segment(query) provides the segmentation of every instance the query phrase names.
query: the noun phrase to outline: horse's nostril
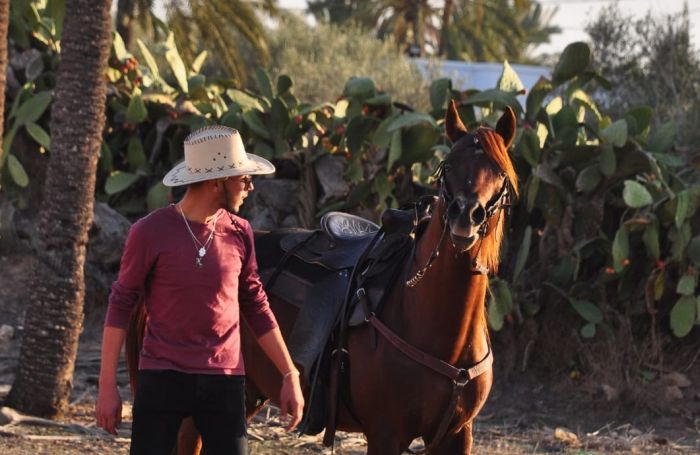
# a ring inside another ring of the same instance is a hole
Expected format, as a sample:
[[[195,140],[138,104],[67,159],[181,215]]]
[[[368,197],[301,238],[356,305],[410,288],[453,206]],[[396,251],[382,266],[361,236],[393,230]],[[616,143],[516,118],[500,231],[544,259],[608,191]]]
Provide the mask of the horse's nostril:
[[[485,211],[483,207],[480,203],[477,203],[475,207],[471,210],[470,216],[472,223],[476,225],[479,225],[483,223],[485,219]]]
[[[455,200],[449,205],[448,210],[448,216],[452,219],[457,218],[460,214],[462,210],[461,205],[460,203],[459,205],[459,200]]]

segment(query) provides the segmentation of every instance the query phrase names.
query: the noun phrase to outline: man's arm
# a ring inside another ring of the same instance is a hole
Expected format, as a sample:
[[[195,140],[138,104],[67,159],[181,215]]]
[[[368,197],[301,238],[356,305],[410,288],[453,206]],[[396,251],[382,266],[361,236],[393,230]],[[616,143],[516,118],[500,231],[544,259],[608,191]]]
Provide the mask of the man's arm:
[[[283,420],[289,412],[292,416],[287,426],[288,431],[296,427],[301,420],[303,412],[304,402],[300,384],[299,373],[292,361],[274,316],[270,309],[267,297],[257,270],[257,264],[254,245],[254,235],[249,223],[245,222],[242,227],[244,232],[243,238],[247,255],[242,264],[238,293],[239,297],[240,312],[249,325],[263,351],[267,355],[282,374],[283,378],[279,401]]]
[[[121,423],[121,398],[118,391],[116,378],[119,359],[131,315],[139,300],[146,277],[152,265],[153,261],[149,248],[150,243],[144,235],[142,222],[138,221],[130,228],[121,260],[119,276],[116,282],[112,285],[103,333],[101,363],[98,396],[95,413],[98,425],[112,434],[116,434],[116,427]]]
[[[259,344],[264,352],[271,360],[283,376],[282,387],[280,393],[280,406],[282,414],[282,419],[285,419],[288,413],[292,416],[286,427],[287,431],[294,429],[301,420],[303,414],[304,400],[300,384],[299,372],[294,365],[284,342],[279,328],[274,328],[257,339]]]
[[[96,405],[96,419],[99,427],[103,428],[111,434],[116,434],[116,428],[121,423],[122,401],[118,390],[117,381],[117,371],[119,359],[125,336],[126,331],[120,328],[105,326],[103,333],[98,398]]]

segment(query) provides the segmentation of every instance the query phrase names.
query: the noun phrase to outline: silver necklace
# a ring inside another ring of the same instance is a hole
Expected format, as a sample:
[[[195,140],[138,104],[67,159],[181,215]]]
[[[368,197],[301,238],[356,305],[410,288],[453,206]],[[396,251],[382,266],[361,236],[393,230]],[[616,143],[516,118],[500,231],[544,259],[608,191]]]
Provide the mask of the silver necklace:
[[[203,259],[206,254],[211,243],[212,242],[216,226],[218,219],[218,213],[215,218],[213,226],[209,235],[207,239],[204,244],[200,242],[193,232],[187,220],[181,207],[178,204],[178,208],[181,214],[187,228],[195,244],[195,247],[197,250],[198,255],[195,259],[195,265],[199,268],[203,268]]]

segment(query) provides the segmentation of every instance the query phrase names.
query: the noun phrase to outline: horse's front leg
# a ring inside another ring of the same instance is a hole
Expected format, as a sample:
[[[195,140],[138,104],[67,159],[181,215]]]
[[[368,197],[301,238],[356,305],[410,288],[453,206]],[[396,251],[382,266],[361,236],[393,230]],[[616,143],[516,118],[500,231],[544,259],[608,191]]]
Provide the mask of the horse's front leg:
[[[187,417],[182,421],[178,435],[177,442],[177,455],[199,455],[202,448],[202,441],[199,432],[196,428],[192,417]]]
[[[453,435],[447,436],[441,442],[431,453],[431,455],[467,455],[471,454],[472,443],[473,439],[472,434],[472,421],[469,421],[464,425],[460,431]]]
[[[386,431],[384,434],[380,433],[376,435],[367,435],[367,455],[399,455],[403,452],[398,441],[393,439],[390,431]]]

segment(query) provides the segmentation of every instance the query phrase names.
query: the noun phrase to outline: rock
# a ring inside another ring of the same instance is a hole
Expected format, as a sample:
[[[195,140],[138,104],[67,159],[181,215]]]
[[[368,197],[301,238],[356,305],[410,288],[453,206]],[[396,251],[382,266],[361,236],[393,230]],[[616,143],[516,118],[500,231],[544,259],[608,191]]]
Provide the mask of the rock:
[[[344,175],[346,166],[346,161],[343,157],[328,155],[324,155],[314,163],[315,171],[323,191],[323,195],[319,201],[320,206],[324,204],[331,199],[344,197],[348,194],[350,187],[349,183],[344,179]]]
[[[667,438],[659,436],[655,437],[654,436],[653,440],[656,444],[661,445],[668,445],[669,442]]]
[[[660,377],[661,383],[667,386],[674,386],[680,388],[686,388],[692,385],[691,381],[689,380],[687,376],[681,373],[677,372],[672,372]]]
[[[15,328],[14,337],[21,337],[19,326],[23,324],[25,310],[28,303],[28,283],[29,279],[33,274],[38,262],[34,256],[26,252],[12,253],[8,256],[4,256],[4,251],[0,257],[0,270],[2,270],[2,284],[0,287],[0,324],[6,324]]]
[[[15,226],[14,219],[16,211],[12,202],[8,199],[0,200],[0,251],[6,254],[7,253],[19,249],[17,232]]]
[[[666,400],[670,401],[675,400],[679,400],[683,399],[683,394],[681,390],[678,386],[666,386],[664,389],[664,395],[666,399]]]
[[[0,343],[9,341],[13,338],[14,334],[14,329],[12,326],[3,324],[0,328]]]
[[[94,309],[106,307],[112,284],[117,278],[123,248],[131,223],[126,218],[106,204],[95,202],[93,224],[89,232],[89,240],[85,265],[85,309],[89,312]]]
[[[127,219],[104,203],[95,203],[94,208],[93,224],[89,232],[89,239],[85,264],[85,306],[86,314],[95,309],[105,309],[112,283],[116,280],[124,243],[131,223]],[[0,288],[0,307],[4,310],[0,322],[16,327],[22,325],[26,306],[28,279],[41,264],[35,255],[26,247],[23,251],[12,252],[4,250],[1,257],[3,274],[6,280]],[[29,218],[31,211],[17,211],[15,218],[19,238],[36,239],[36,218]],[[17,337],[21,336],[17,327],[13,336]]]
[[[85,308],[86,314],[98,314],[106,307],[112,283],[116,280],[123,248],[131,223],[123,216],[104,203],[96,202],[93,209],[93,223],[89,231],[89,236],[86,259],[84,267],[85,273]],[[95,308],[101,311],[94,313]]]
[[[280,212],[287,213],[292,213],[296,212],[296,207],[298,203],[300,182],[296,180],[280,179],[259,179],[254,181],[255,189],[252,194],[255,205],[262,205]]]
[[[243,216],[250,221],[254,230],[272,230],[281,226],[285,223],[291,223],[295,220],[289,216],[293,215],[297,220],[295,226],[299,226],[297,214],[299,194],[299,181],[295,180],[257,178],[254,183],[255,189],[243,207]]]
[[[275,229],[279,226],[273,217],[272,211],[268,208],[264,207],[260,207],[252,213],[249,214],[248,218],[250,222],[252,228],[257,231],[270,231]]]
[[[620,393],[618,389],[611,386],[607,384],[601,384],[601,388],[604,394],[607,401],[616,401],[619,399]]]
[[[3,426],[13,422],[13,418],[15,414],[15,411],[10,408],[6,407],[2,407],[1,409],[0,407],[0,426]]]
[[[106,204],[97,202],[94,207],[94,214],[93,225],[90,231],[90,237],[88,248],[87,260],[105,270],[118,270],[124,245],[131,223],[126,218]]]
[[[290,214],[281,221],[280,227],[285,228],[293,228],[301,226],[301,223],[298,216],[295,214]]]

